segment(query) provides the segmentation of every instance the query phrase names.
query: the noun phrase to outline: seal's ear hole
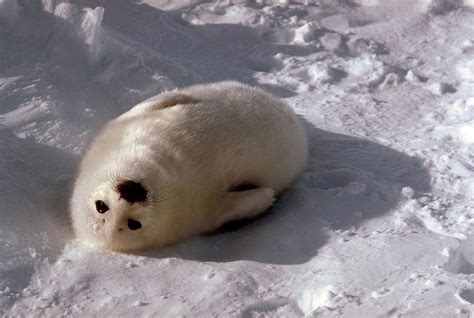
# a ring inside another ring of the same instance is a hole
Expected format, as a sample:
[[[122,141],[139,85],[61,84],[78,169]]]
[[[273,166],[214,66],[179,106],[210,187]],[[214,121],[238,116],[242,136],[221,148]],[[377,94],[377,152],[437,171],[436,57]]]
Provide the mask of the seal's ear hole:
[[[141,202],[146,202],[147,192],[143,186],[139,183],[131,180],[127,180],[118,184],[116,189],[120,196],[120,198],[124,199],[130,203]]]
[[[108,211],[109,209],[109,208],[103,201],[99,200],[98,200],[94,202],[96,203],[95,204],[97,212],[101,213],[102,214]]]

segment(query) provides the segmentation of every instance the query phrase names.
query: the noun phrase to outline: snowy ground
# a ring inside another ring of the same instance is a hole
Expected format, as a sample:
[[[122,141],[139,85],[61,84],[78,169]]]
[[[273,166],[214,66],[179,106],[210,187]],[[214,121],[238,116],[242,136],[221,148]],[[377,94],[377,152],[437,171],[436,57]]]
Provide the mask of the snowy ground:
[[[109,316],[206,317],[210,316],[271,317],[331,316],[358,317],[403,316],[468,317],[474,314],[474,6],[473,0],[308,0],[304,1],[230,0],[217,1],[117,0],[0,0],[0,249],[0,316]],[[171,88],[226,79],[238,80],[257,85],[285,99],[305,120],[311,143],[310,165],[295,185],[286,191],[266,215],[245,224],[234,224],[213,235],[200,237],[170,248],[141,255],[126,255],[91,249],[73,240],[67,218],[67,203],[71,182],[81,154],[101,125],[147,97]]]

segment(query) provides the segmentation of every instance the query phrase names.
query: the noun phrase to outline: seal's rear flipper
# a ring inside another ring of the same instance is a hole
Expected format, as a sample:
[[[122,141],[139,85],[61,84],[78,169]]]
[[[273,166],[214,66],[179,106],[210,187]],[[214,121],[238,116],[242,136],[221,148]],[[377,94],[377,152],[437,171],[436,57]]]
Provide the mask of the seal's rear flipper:
[[[274,202],[274,190],[267,187],[261,187],[259,188],[243,191],[229,191],[222,199],[221,212],[218,217],[216,226],[220,226],[230,221],[254,217],[263,212]]]

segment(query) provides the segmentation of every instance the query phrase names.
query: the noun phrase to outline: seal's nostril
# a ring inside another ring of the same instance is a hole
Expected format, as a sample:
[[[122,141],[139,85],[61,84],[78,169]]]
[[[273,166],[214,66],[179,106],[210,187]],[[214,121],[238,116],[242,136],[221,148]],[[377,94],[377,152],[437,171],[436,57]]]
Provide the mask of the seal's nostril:
[[[133,219],[128,219],[128,226],[130,230],[137,230],[141,228],[142,226],[140,222]]]

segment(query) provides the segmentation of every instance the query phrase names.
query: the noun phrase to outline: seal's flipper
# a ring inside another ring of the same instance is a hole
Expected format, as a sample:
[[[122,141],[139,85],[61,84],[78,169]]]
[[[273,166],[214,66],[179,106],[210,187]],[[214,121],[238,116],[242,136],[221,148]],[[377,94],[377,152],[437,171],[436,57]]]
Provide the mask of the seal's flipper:
[[[274,190],[267,187],[261,187],[259,188],[243,191],[233,191],[227,192],[223,198],[222,197],[221,213],[217,219],[217,226],[220,226],[230,221],[254,217],[263,212],[274,202]]]

